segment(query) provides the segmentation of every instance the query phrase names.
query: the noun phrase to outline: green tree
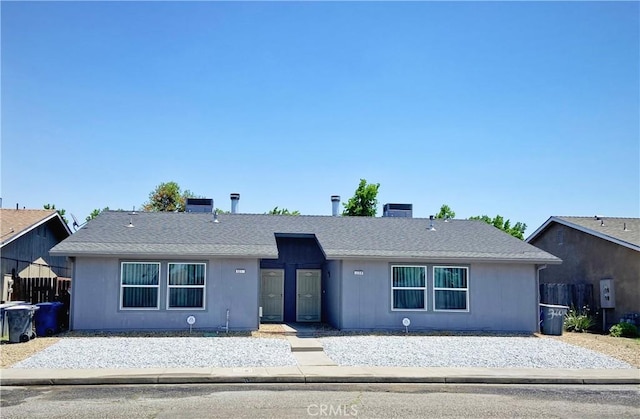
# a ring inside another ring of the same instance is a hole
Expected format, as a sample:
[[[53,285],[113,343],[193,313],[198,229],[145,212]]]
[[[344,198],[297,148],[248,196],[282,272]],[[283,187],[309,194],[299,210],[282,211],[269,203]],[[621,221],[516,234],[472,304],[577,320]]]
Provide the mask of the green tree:
[[[271,210],[266,214],[275,215],[300,215],[300,212],[296,210],[292,211],[287,210],[289,209],[283,208],[281,209],[276,206],[275,208]]]
[[[172,181],[173,182],[162,183],[155,188],[149,195],[149,201],[143,204],[143,210],[147,211],[162,212],[160,211],[175,212],[184,212],[186,200],[187,198],[198,197],[189,190],[182,192],[180,187],[177,183]]]
[[[99,209],[95,209],[91,212],[89,216],[85,217],[87,222],[94,219],[95,218],[102,212],[109,211],[109,207],[106,207],[101,210]]]
[[[55,205],[56,204],[48,204],[48,203],[42,206],[46,210],[56,210],[61,217],[66,224],[68,224],[68,221],[66,217],[65,216],[66,211],[63,209],[58,209],[57,211]]]
[[[345,209],[341,215],[348,216],[376,216],[377,207],[377,197],[380,184],[367,184],[366,179],[361,179],[359,185],[354,194],[347,202],[343,204]]]
[[[442,219],[447,219],[447,218],[451,219],[455,218],[455,213],[447,204],[443,204],[440,209],[440,211],[436,214],[435,218]]]
[[[224,210],[217,208],[215,208],[214,212],[217,214],[229,214],[232,212]]]
[[[478,220],[483,221],[495,227],[508,233],[509,234],[522,240],[524,240],[524,233],[526,229],[527,225],[524,223],[518,222],[512,227],[509,218],[505,221],[503,216],[497,215],[493,218],[486,215],[481,216],[476,216],[468,218],[471,220]]]

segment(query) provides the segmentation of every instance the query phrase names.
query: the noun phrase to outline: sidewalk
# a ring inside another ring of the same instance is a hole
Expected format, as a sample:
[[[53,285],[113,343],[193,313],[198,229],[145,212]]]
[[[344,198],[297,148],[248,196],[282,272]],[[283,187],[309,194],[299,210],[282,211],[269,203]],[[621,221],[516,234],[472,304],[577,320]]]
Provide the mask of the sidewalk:
[[[219,368],[172,368],[114,369],[0,369],[0,386],[131,384],[247,383],[440,383],[533,384],[640,384],[640,369],[551,369],[529,368],[460,368],[339,366],[326,356],[319,341],[298,331],[293,330],[285,336],[291,346],[291,351],[297,362],[298,366],[274,367]]]
[[[580,370],[550,369],[433,368],[407,367],[350,367],[328,366],[293,366],[289,367],[217,368],[155,369],[92,369],[88,370],[76,369],[9,369],[1,370],[0,386],[64,385],[137,384],[238,383],[441,383],[532,384],[640,384],[640,371],[636,369],[622,370],[609,370],[587,369]]]

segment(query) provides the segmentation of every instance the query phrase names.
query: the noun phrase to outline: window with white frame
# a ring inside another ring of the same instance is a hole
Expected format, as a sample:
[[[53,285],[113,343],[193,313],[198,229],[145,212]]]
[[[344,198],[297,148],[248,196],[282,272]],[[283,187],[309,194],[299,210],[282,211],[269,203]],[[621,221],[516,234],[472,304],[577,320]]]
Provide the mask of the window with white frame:
[[[426,310],[426,267],[422,266],[392,266],[392,310]]]
[[[154,262],[122,262],[121,267],[121,309],[159,309],[159,287],[160,263]]]
[[[184,309],[205,308],[205,287],[206,267],[204,263],[168,263],[168,276],[167,309]]]
[[[468,311],[468,267],[462,267],[434,266],[433,270],[434,300],[434,310],[451,311]]]

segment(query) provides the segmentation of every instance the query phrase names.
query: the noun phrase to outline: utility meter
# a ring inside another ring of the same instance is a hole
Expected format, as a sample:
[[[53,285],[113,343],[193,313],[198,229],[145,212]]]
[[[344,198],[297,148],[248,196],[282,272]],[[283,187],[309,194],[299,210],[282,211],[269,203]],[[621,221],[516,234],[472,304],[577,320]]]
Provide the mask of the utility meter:
[[[606,279],[600,279],[600,304],[601,308],[615,308],[615,300],[614,283],[613,279],[608,278]]]

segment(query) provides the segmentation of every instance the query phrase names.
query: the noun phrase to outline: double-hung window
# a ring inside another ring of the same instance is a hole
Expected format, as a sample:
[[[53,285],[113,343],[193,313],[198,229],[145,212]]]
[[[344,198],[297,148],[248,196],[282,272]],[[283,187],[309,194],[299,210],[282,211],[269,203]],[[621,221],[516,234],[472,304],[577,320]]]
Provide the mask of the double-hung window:
[[[434,310],[451,311],[468,311],[468,268],[462,267],[434,266],[433,271],[434,295]]]
[[[159,309],[159,287],[160,263],[154,262],[122,262],[121,267],[121,309]]]
[[[205,308],[205,288],[206,266],[204,263],[168,263],[168,284],[167,309],[184,309]]]
[[[426,310],[426,267],[422,266],[392,266],[392,310]]]

